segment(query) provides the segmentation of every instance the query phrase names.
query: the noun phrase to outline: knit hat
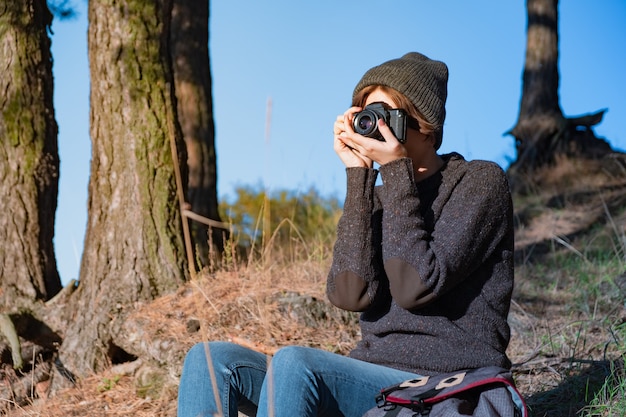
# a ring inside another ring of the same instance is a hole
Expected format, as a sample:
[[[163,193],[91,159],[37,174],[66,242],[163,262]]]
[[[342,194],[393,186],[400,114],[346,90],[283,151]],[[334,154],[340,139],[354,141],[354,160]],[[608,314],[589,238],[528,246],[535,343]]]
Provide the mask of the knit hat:
[[[367,71],[354,89],[353,98],[364,88],[371,85],[382,85],[393,88],[408,98],[428,122],[439,128],[441,134],[436,134],[435,150],[441,146],[443,125],[446,113],[445,106],[447,94],[448,69],[445,63],[430,59],[421,53],[411,52],[399,58],[388,61]]]

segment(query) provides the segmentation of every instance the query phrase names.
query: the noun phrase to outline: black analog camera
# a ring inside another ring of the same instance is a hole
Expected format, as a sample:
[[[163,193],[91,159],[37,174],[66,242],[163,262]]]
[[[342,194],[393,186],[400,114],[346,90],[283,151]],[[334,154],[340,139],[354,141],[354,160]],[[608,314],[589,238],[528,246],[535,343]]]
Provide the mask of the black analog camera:
[[[389,109],[387,105],[381,102],[376,102],[367,106],[361,111],[355,114],[353,120],[353,128],[355,132],[363,136],[383,141],[385,141],[378,129],[378,119],[383,119],[390,128],[397,140],[402,143],[406,143],[406,134],[407,114],[401,109]]]

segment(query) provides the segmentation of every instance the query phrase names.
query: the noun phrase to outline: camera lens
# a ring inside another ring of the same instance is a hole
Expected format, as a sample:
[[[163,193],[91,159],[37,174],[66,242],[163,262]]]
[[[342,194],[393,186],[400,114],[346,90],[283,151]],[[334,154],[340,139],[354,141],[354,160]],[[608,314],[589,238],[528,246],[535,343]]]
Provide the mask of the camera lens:
[[[359,128],[360,129],[365,131],[370,130],[374,122],[373,121],[369,116],[364,116],[358,120],[358,124]]]
[[[377,120],[378,118],[375,112],[366,109],[356,114],[353,121],[353,125],[355,132],[364,136],[371,136],[377,129]]]

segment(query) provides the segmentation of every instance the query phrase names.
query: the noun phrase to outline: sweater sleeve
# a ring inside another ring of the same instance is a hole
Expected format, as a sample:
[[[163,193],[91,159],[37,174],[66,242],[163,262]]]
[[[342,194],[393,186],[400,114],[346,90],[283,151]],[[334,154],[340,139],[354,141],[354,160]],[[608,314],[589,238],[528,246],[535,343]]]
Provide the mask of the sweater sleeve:
[[[412,309],[423,307],[465,279],[492,254],[510,226],[509,222],[512,207],[507,179],[500,167],[493,163],[482,161],[473,161],[471,166],[454,178],[444,179],[438,191],[437,202],[434,209],[438,211],[432,230],[428,230],[419,208],[420,199],[416,184],[413,180],[413,168],[410,159],[401,159],[380,167],[383,180],[381,195],[383,211],[383,252],[384,266],[389,282],[389,289],[394,300],[401,308]]]
[[[383,270],[381,248],[381,215],[380,210],[375,210],[375,195],[374,191],[376,179],[378,173],[375,169],[359,168],[347,168],[347,191],[342,215],[337,225],[337,238],[334,246],[332,263],[327,280],[327,294],[330,301],[338,307],[352,311],[362,311],[368,308],[375,298],[380,282],[380,275]]]

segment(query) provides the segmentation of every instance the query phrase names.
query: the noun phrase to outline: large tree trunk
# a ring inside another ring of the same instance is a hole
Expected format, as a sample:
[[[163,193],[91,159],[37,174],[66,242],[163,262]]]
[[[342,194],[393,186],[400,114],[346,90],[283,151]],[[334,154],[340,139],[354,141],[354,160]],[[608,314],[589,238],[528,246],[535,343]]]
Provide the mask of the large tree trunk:
[[[175,172],[175,160],[185,155],[173,157],[169,140],[175,140],[180,150],[184,148],[177,120],[168,46],[172,2],[156,0],[137,1],[90,0],[88,10],[89,22],[88,37],[91,83],[91,121],[92,155],[88,205],[88,222],[78,288],[72,297],[73,321],[69,327],[59,353],[61,364],[72,374],[80,377],[133,357],[121,349],[111,326],[112,318],[123,317],[138,301],[149,300],[175,289],[188,278],[179,202]]]
[[[215,133],[212,104],[212,85],[208,47],[209,33],[209,0],[174,0],[171,31],[171,45],[178,110],[178,115],[186,145],[188,157],[187,163],[189,172],[188,185],[188,201],[193,212],[216,222],[221,222],[218,210],[216,156],[214,139]],[[192,235],[197,252],[196,257],[205,266],[209,264],[209,256],[214,261],[223,250],[223,238],[225,231],[219,227],[212,227],[209,237],[207,225],[199,222],[192,222]],[[212,245],[209,251],[209,240]]]
[[[54,224],[57,201],[59,162],[57,142],[57,125],[54,119],[52,62],[48,32],[52,17],[44,0],[0,0],[0,65],[2,69],[0,80],[0,197],[3,207],[0,217],[0,239],[2,246],[0,253],[0,313],[7,312],[35,300],[48,300],[62,288],[53,248]]]
[[[4,413],[13,405],[21,405],[32,394],[34,385],[48,378],[51,358],[58,346],[65,323],[62,305],[63,294],[53,249],[54,221],[57,202],[59,163],[57,140],[57,125],[54,118],[52,61],[48,33],[52,17],[45,0],[0,0],[0,99],[0,199],[3,205],[3,212],[0,216],[0,237],[2,244],[0,251],[0,352],[12,354],[2,355],[3,379],[0,383],[0,414]],[[9,363],[18,371],[10,377],[4,365]]]
[[[527,0],[528,25],[527,30],[527,43],[520,110],[517,123],[509,133],[516,138],[517,158],[509,169],[512,177],[519,173],[528,173],[540,167],[554,162],[556,156],[561,154],[579,157],[597,157],[612,151],[606,142],[595,137],[590,127],[601,121],[604,111],[575,118],[565,118],[559,103],[559,71],[558,67],[559,49],[558,24],[558,0]]]

